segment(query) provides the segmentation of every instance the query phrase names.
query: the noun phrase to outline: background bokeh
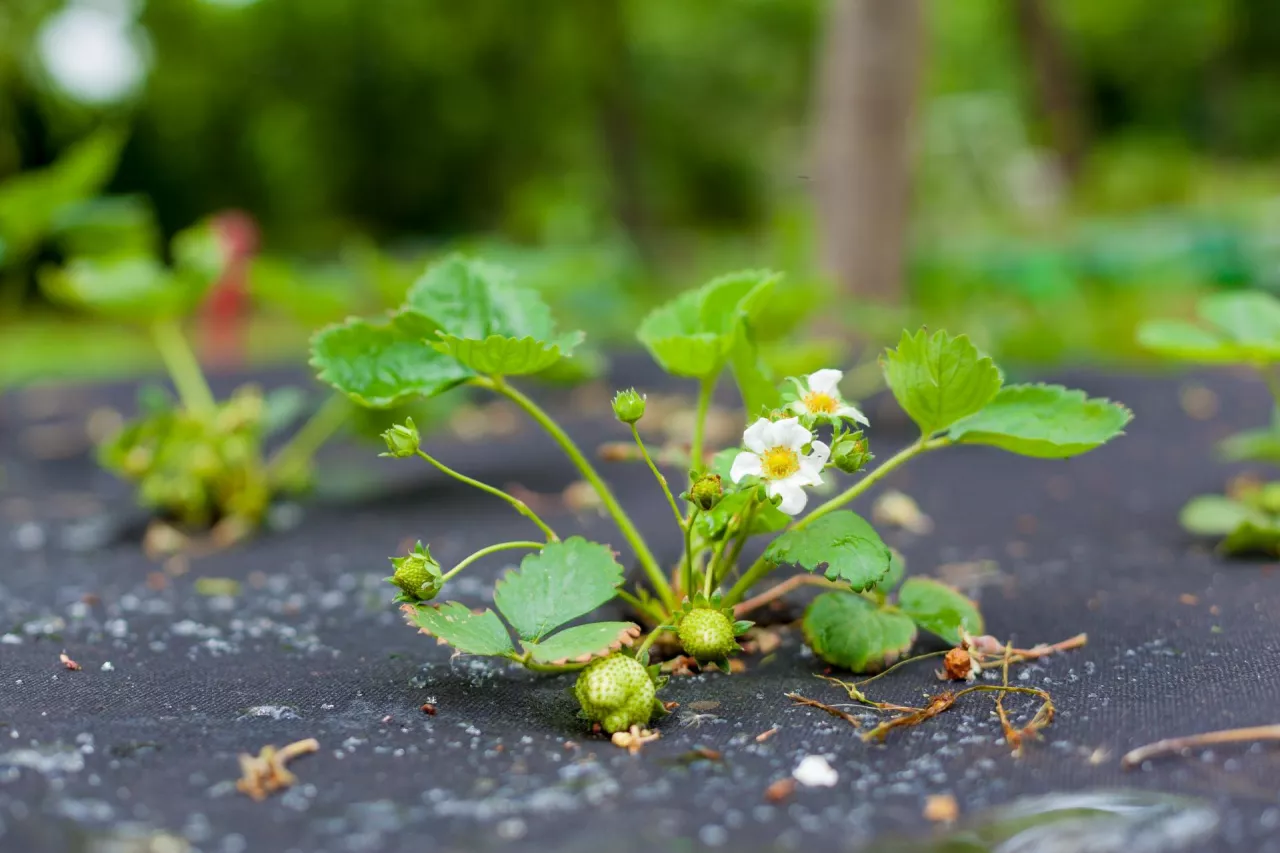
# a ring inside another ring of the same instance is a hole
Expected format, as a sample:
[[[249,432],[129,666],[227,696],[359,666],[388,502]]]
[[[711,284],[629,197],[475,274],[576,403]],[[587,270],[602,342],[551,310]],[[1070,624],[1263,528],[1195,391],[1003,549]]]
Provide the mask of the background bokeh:
[[[1180,313],[1206,288],[1280,287],[1280,6],[1269,0],[964,0],[923,0],[916,104],[910,139],[911,197],[904,274],[895,299],[870,301],[818,264],[814,148],[823,52],[838,50],[832,6],[823,0],[704,2],[597,0],[527,3],[490,0],[8,0],[0,6],[0,382],[138,370],[155,358],[134,332],[73,314],[46,301],[38,285],[40,268],[92,253],[159,252],[174,232],[218,214],[231,243],[256,256],[243,302],[234,306],[248,360],[301,360],[308,331],[333,318],[393,303],[427,257],[459,246],[494,256],[541,284],[570,320],[588,318],[594,338],[624,340],[643,307],[722,270],[751,265],[777,266],[807,300],[826,300],[824,332],[873,346],[917,320],[969,332],[1006,359],[1135,359],[1131,328],[1145,315]]]

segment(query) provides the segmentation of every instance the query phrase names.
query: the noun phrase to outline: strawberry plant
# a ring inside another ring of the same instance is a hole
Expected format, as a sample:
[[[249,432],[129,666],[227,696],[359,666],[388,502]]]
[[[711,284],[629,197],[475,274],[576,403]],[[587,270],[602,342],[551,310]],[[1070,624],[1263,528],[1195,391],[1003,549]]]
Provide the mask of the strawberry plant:
[[[1218,456],[1225,461],[1280,463],[1280,300],[1267,293],[1249,291],[1219,293],[1203,298],[1196,306],[1196,321],[1160,319],[1147,321],[1138,329],[1138,341],[1144,347],[1167,358],[1186,363],[1216,366],[1232,365],[1252,368],[1264,381],[1273,401],[1271,423],[1226,438],[1217,447]],[[1180,514],[1181,525],[1192,534],[1221,538],[1221,549],[1230,554],[1280,554],[1280,482],[1246,485],[1229,495],[1201,495],[1186,503]]]
[[[241,387],[225,400],[216,400],[181,326],[224,272],[225,252],[212,225],[200,224],[177,234],[170,243],[168,262],[155,252],[126,251],[73,257],[64,266],[44,266],[38,275],[43,292],[55,301],[120,323],[138,326],[149,333],[178,395],[175,401],[166,392],[152,390],[141,398],[142,413],[99,446],[99,461],[109,470],[136,485],[139,502],[164,518],[192,528],[217,523],[225,538],[235,539],[256,528],[274,494],[301,489],[308,482],[312,455],[341,424],[351,407],[344,397],[335,394],[269,459],[262,448],[268,436],[288,426],[298,412],[299,396],[292,388],[267,396],[254,386]]]
[[[509,399],[550,435],[598,495],[642,571],[643,580],[629,587],[612,548],[575,537],[563,541],[548,523],[517,497],[450,468],[423,449],[412,422],[386,431],[388,455],[418,459],[507,503],[538,529],[537,537],[487,545],[444,572],[420,546],[408,557],[393,558],[398,596],[409,624],[466,654],[497,656],[539,671],[581,672],[575,691],[585,718],[612,733],[646,724],[661,708],[649,653],[659,635],[700,661],[725,662],[750,624],[741,617],[797,585],[791,579],[751,595],[781,567],[796,567],[824,591],[804,613],[803,634],[818,656],[835,665],[860,671],[879,671],[909,651],[921,629],[955,643],[983,629],[975,604],[943,583],[903,576],[903,565],[868,522],[846,507],[908,460],[956,445],[983,445],[1031,457],[1065,458],[1089,451],[1120,434],[1132,415],[1118,404],[1055,385],[1006,384],[999,369],[965,337],[939,332],[906,333],[881,359],[887,385],[921,432],[916,440],[868,471],[867,417],[840,392],[841,371],[829,369],[777,383],[760,357],[755,330],[776,294],[779,274],[751,270],[722,276],[659,307],[640,322],[637,337],[664,371],[697,382],[696,414],[683,458],[687,475],[673,490],[636,429],[646,413],[646,399],[633,389],[613,398],[614,417],[628,429],[672,517],[667,537],[651,547],[593,464],[554,418],[512,381],[548,372],[575,355],[584,333],[559,331],[538,293],[520,286],[507,269],[455,255],[427,269],[398,309],[382,320],[353,319],[320,330],[312,340],[312,362],[321,378],[364,406],[385,407],[467,386]],[[497,612],[433,601],[455,575],[482,558],[508,550],[533,551],[493,591]],[[746,403],[741,445],[711,453],[704,440],[713,390],[727,371]],[[630,609],[633,621],[559,627],[616,597]],[[863,476],[807,512],[810,493],[843,475]],[[749,539],[770,539],[758,560],[742,559]]]

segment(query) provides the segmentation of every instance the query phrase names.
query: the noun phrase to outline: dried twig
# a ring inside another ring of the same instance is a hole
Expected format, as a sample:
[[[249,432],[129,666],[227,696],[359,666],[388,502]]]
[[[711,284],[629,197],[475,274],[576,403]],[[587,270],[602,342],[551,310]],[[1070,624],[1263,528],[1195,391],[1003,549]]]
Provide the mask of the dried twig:
[[[1280,740],[1280,724],[1276,724],[1216,731],[1184,737],[1165,739],[1130,751],[1122,757],[1121,764],[1126,769],[1136,766],[1151,758],[1170,753],[1211,745],[1252,742],[1270,740]]]
[[[831,581],[821,576],[806,574],[800,574],[787,579],[754,597],[735,605],[734,610],[734,617],[740,619],[745,615],[773,601],[802,586],[810,585],[836,589],[847,588],[842,584]]]
[[[923,709],[916,709],[884,722],[862,735],[863,741],[869,741],[875,739],[883,740],[892,729],[914,726],[931,719],[951,707],[960,696],[969,691],[954,693],[948,691],[931,697],[928,704]]]
[[[238,756],[242,775],[236,784],[237,789],[257,801],[262,801],[270,794],[293,785],[297,778],[284,767],[285,763],[301,755],[315,752],[320,748],[317,739],[310,738],[287,745],[279,750],[272,746],[264,746],[257,757],[242,753]]]
[[[861,728],[861,721],[849,713],[830,705],[808,698],[796,693],[785,693],[786,697],[799,704],[816,708],[845,721],[857,728]]]

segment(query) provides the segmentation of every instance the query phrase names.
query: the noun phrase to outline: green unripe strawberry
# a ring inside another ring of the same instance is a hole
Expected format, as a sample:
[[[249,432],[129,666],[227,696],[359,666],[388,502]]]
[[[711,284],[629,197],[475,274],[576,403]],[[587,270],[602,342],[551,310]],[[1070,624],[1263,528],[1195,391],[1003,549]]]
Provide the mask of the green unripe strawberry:
[[[656,688],[645,666],[635,659],[623,654],[614,654],[593,662],[582,671],[574,687],[574,693],[587,719],[598,723],[610,734],[628,730],[632,725],[647,726],[656,706]]]
[[[439,565],[431,556],[428,548],[424,548],[421,542],[417,542],[414,550],[404,557],[390,558],[395,570],[393,576],[387,579],[402,590],[404,596],[397,600],[424,601],[434,599],[442,587],[444,582]]]
[[[718,609],[695,607],[687,612],[681,619],[677,628],[677,633],[685,653],[701,661],[721,661],[731,652],[738,648],[735,638],[735,625],[725,613]]]

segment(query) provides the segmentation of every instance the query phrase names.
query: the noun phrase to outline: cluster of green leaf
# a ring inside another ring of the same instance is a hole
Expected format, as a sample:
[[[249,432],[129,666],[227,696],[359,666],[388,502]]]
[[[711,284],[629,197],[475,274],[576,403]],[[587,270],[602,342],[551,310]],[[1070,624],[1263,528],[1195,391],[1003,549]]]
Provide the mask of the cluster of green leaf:
[[[428,268],[398,309],[379,321],[354,319],[322,329],[313,337],[312,362],[321,378],[363,406],[384,407],[466,386],[494,392],[513,401],[555,440],[592,488],[630,547],[646,579],[627,590],[609,547],[575,538],[562,542],[551,526],[518,498],[448,467],[424,451],[412,422],[386,431],[389,456],[420,458],[444,473],[505,501],[539,528],[546,541],[502,541],[467,556],[447,572],[425,568],[426,551],[395,559],[394,581],[413,623],[464,653],[502,657],[544,671],[581,671],[576,691],[586,717],[612,731],[649,722],[654,684],[645,674],[649,647],[664,632],[673,632],[686,654],[713,664],[737,649],[735,638],[751,624],[737,618],[790,588],[784,584],[746,599],[759,583],[781,566],[796,566],[829,591],[818,597],[804,617],[804,636],[819,655],[835,665],[864,670],[880,669],[910,649],[919,628],[957,644],[964,633],[984,630],[974,603],[934,580],[902,578],[902,566],[869,523],[844,507],[893,469],[919,454],[957,444],[985,445],[1036,458],[1064,458],[1086,452],[1120,434],[1132,415],[1122,406],[1055,385],[1007,385],[992,361],[963,336],[907,332],[882,360],[886,383],[921,431],[919,439],[804,516],[805,492],[836,472],[859,473],[872,458],[863,435],[864,415],[841,396],[839,370],[823,370],[778,386],[761,356],[756,332],[771,307],[780,275],[762,270],[723,275],[658,307],[640,322],[637,337],[666,372],[698,381],[698,404],[688,448],[686,481],[674,490],[654,462],[636,427],[647,407],[637,391],[620,392],[612,405],[616,419],[628,427],[675,518],[664,552],[684,544],[678,559],[664,568],[599,473],[552,416],[508,382],[512,377],[545,375],[579,353],[584,334],[559,331],[535,289],[521,287],[508,269],[455,255]],[[459,603],[431,603],[450,578],[484,556],[520,548],[539,550],[495,589],[495,605],[520,638],[518,645],[496,612],[472,613]],[[726,448],[709,459],[703,443],[710,395],[725,372],[732,376],[745,403],[743,448]],[[628,622],[552,630],[617,596],[649,630],[638,648],[626,648],[640,631]],[[755,536],[774,536],[754,564],[739,565],[746,543]]]
[[[350,405],[338,395],[320,409],[269,462],[262,446],[268,436],[289,426],[303,407],[298,393],[286,388],[265,398],[253,387],[240,388],[224,401],[216,400],[183,331],[181,323],[193,313],[226,269],[226,253],[214,225],[203,223],[178,233],[169,244],[166,259],[155,245],[105,241],[100,251],[70,257],[64,264],[41,267],[38,279],[44,293],[57,303],[116,322],[148,329],[178,394],[176,402],[163,394],[144,399],[141,415],[103,443],[98,457],[105,468],[136,484],[138,501],[160,516],[194,528],[226,521],[229,530],[250,531],[261,522],[273,494],[302,489],[308,484],[313,453],[344,421]]]
[[[1272,394],[1273,412],[1270,425],[1235,434],[1218,444],[1218,455],[1226,461],[1280,463],[1280,356],[1280,301],[1270,294],[1257,291],[1219,293],[1202,299],[1196,306],[1196,321],[1157,319],[1146,322],[1139,328],[1138,339],[1143,346],[1169,359],[1193,364],[1246,366],[1258,371]],[[1224,537],[1220,545],[1227,554],[1280,554],[1280,483],[1272,483],[1231,496],[1209,495],[1192,498],[1179,515],[1183,527],[1195,535]]]

